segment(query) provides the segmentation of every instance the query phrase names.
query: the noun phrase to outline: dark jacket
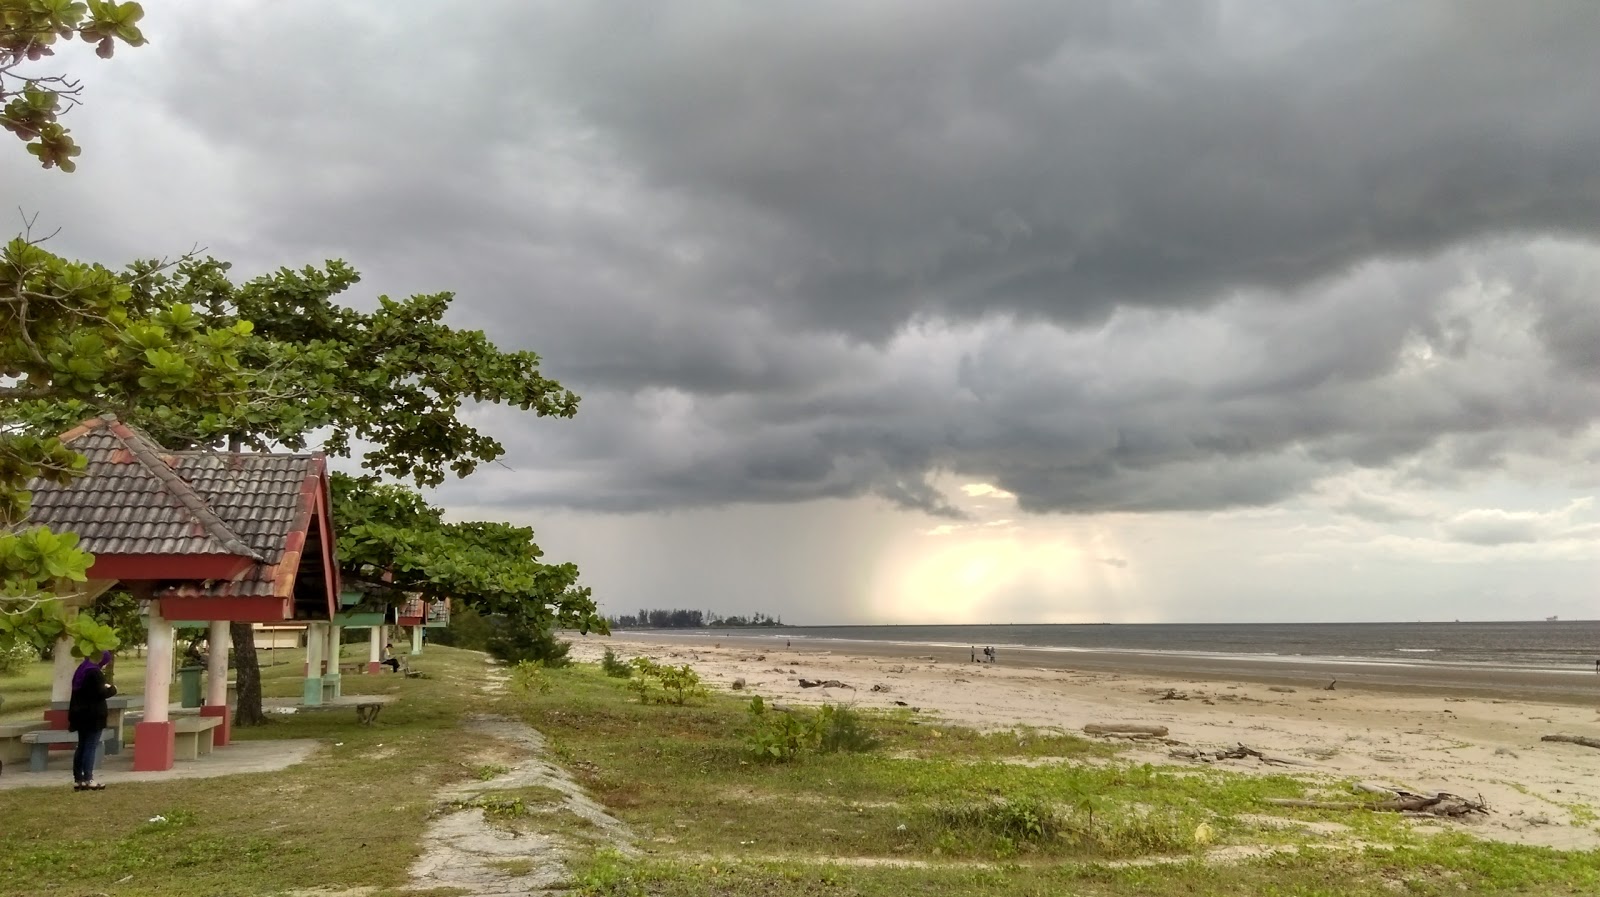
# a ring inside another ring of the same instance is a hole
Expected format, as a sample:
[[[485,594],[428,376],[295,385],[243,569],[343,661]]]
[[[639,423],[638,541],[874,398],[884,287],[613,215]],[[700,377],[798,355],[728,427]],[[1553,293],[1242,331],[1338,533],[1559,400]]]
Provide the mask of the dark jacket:
[[[107,682],[101,669],[95,668],[86,672],[81,684],[71,694],[68,711],[68,729],[73,732],[96,731],[106,728],[108,717],[107,699],[117,693],[115,687]]]

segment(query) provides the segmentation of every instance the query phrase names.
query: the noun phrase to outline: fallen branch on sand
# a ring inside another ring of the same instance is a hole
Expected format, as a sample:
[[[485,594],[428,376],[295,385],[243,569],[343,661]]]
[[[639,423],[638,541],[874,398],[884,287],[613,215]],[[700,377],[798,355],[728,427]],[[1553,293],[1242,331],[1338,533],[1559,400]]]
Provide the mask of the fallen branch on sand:
[[[1540,740],[1544,742],[1557,742],[1574,744],[1592,748],[1600,749],[1600,739],[1581,736],[1557,734],[1553,735],[1545,735]]]
[[[1086,724],[1082,730],[1085,734],[1096,735],[1118,735],[1163,738],[1167,736],[1169,731],[1167,727],[1158,725],[1107,723]]]
[[[1217,761],[1255,758],[1265,765],[1282,766],[1310,766],[1314,765],[1300,761],[1273,757],[1241,744],[1231,748],[1212,752],[1196,749],[1181,749],[1170,751],[1168,755],[1176,758],[1208,763]]]
[[[1185,693],[1179,692],[1174,689],[1167,689],[1165,693],[1154,700],[1158,701],[1185,700],[1189,700],[1189,696]]]
[[[811,680],[802,678],[797,681],[802,688],[841,688],[854,689],[854,687],[835,679],[825,680]]]
[[[1369,786],[1363,790],[1375,793],[1387,793],[1389,798],[1377,801],[1329,801],[1267,798],[1266,803],[1274,806],[1306,809],[1396,812],[1454,818],[1475,814],[1488,814],[1488,809],[1481,797],[1476,801],[1443,792],[1431,795],[1423,795],[1401,790],[1378,789]]]

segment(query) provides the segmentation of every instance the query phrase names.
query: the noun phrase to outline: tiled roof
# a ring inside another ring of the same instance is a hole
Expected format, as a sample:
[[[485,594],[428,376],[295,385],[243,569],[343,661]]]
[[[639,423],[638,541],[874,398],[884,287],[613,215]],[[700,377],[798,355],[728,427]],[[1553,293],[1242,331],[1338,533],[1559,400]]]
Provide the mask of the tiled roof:
[[[255,561],[238,580],[182,583],[164,593],[170,596],[290,596],[326,472],[321,455],[210,452],[204,451],[165,452],[140,431],[108,415],[90,420],[60,438],[88,459],[86,474],[64,485],[33,482],[33,503],[28,522],[78,533],[82,549],[97,555],[230,555]]]
[[[315,509],[316,491],[320,486],[323,461],[319,456],[251,453],[173,452],[171,466],[259,556],[262,560],[237,581],[176,587],[171,594],[184,596],[269,595],[281,592],[284,585],[293,581]]]
[[[63,441],[87,458],[87,473],[62,486],[37,481],[29,485],[34,495],[28,522],[77,533],[82,548],[96,554],[144,554],[231,555],[263,560],[170,465],[159,448],[142,433],[109,417],[96,419],[63,435]]]

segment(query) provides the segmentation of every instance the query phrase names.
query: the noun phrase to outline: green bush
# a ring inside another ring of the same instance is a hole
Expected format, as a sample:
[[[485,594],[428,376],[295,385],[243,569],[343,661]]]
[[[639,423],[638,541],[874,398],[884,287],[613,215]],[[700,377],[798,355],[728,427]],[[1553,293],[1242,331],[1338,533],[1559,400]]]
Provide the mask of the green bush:
[[[871,730],[866,727],[861,714],[848,706],[824,705],[819,711],[818,718],[821,734],[818,749],[824,753],[842,752],[863,753],[873,750],[879,745],[879,740]]]
[[[942,826],[990,835],[1014,843],[1040,842],[1061,836],[1066,827],[1065,821],[1057,810],[1049,804],[1031,797],[1022,797],[972,804],[955,804],[934,808],[934,819]]]
[[[606,675],[615,678],[628,678],[632,676],[634,668],[630,664],[619,659],[611,649],[607,647],[601,660],[601,666]]]
[[[509,664],[517,664],[525,661],[541,663],[545,668],[559,668],[571,663],[567,656],[571,643],[556,639],[552,629],[528,621],[507,619],[487,642],[487,650],[490,655]]]
[[[19,643],[9,646],[0,646],[0,676],[12,676],[19,675],[31,664],[38,660],[38,651],[31,644],[23,643]]]
[[[815,750],[820,743],[821,733],[816,717],[804,718],[792,712],[770,710],[760,695],[751,699],[749,709],[751,724],[745,735],[746,750],[756,758],[766,762],[788,762],[806,750]]]
[[[537,661],[525,661],[516,664],[512,671],[511,684],[513,689],[524,694],[547,694],[552,690],[553,686],[545,672],[543,664]]]
[[[809,714],[771,710],[762,698],[758,696],[753,698],[749,706],[750,723],[745,733],[745,749],[756,758],[768,762],[788,762],[807,750],[821,753],[870,751],[878,746],[878,739],[864,724],[861,715],[849,707],[825,704],[817,712]]]
[[[494,627],[491,620],[481,615],[476,609],[458,603],[452,608],[449,626],[430,634],[430,640],[434,643],[469,650],[487,651],[490,639],[494,636]]]
[[[637,657],[631,662],[632,676],[627,686],[639,696],[641,703],[684,705],[690,700],[708,697],[710,693],[702,686],[699,675],[687,664],[677,667],[661,664],[645,657]]]

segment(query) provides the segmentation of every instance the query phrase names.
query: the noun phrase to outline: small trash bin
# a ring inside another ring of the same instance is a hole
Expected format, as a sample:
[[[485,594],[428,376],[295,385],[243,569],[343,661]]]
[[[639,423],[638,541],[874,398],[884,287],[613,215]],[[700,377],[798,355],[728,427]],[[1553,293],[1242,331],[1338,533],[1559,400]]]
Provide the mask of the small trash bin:
[[[181,696],[181,706],[185,708],[197,708],[202,706],[201,678],[204,668],[199,666],[186,666],[179,669],[180,690]]]

